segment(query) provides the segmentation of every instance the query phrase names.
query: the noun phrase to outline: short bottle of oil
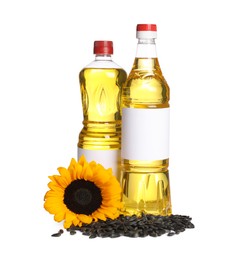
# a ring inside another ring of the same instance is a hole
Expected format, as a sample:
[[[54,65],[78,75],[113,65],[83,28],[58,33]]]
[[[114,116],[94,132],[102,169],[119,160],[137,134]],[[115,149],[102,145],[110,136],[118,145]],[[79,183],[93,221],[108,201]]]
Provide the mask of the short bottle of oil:
[[[113,48],[113,41],[94,41],[94,48],[95,60],[81,70],[79,77],[84,119],[83,122],[83,128],[79,135],[78,150],[78,158],[83,154],[89,162],[93,160],[101,164],[106,168],[112,168],[114,175],[118,178],[119,173],[121,140],[121,123],[120,102],[122,86],[125,83],[127,76],[126,72],[112,60]]]
[[[141,214],[142,212],[160,215],[170,215],[172,211],[171,208],[171,202],[169,178],[168,166],[169,162],[169,88],[167,83],[162,74],[156,52],[155,40],[157,35],[157,28],[155,24],[137,24],[137,34],[138,42],[136,56],[132,69],[123,88],[122,95],[122,126],[121,181],[123,192],[124,211],[129,214]]]

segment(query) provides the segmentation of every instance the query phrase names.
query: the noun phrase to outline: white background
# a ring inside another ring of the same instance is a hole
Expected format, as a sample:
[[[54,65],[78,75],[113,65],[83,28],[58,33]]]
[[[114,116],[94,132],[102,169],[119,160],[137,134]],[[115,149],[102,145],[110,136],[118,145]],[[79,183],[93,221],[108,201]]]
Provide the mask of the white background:
[[[239,43],[238,30],[239,18],[237,1],[229,0],[183,0],[91,1],[69,1],[0,0],[0,156],[1,160],[0,195],[1,210],[0,217],[1,259],[98,259],[215,259],[219,257],[232,260],[239,258],[238,245],[238,174],[239,134],[238,113],[238,89]],[[57,231],[62,226],[53,221],[53,216],[43,209],[43,197],[47,189],[48,175],[56,174],[59,166],[68,166],[71,158],[76,157],[78,134],[82,126],[82,112],[78,79],[78,74],[81,68],[93,60],[92,48],[94,40],[106,39],[114,41],[114,61],[123,67],[129,73],[134,59],[136,47],[135,28],[137,23],[156,23],[158,27],[157,49],[160,65],[171,89],[170,173],[172,195],[173,213],[191,215],[196,228],[172,237],[145,238],[89,239],[80,235],[71,236],[66,232],[61,238],[52,238],[51,234]]]

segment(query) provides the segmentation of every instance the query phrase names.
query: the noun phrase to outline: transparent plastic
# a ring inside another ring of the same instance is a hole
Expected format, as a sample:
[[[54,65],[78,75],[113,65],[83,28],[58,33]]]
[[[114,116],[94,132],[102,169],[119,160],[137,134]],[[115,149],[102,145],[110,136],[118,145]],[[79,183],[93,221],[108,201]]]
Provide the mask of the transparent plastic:
[[[121,163],[121,183],[123,191],[123,195],[122,199],[124,204],[124,212],[127,214],[141,214],[142,212],[154,214],[166,215],[170,215],[172,212],[170,190],[168,166],[169,164],[169,158],[148,160],[134,160],[126,158],[122,154]],[[124,124],[124,108],[139,109],[145,109],[149,110],[169,108],[169,100],[170,98],[169,87],[162,74],[157,57],[154,39],[139,39],[136,57],[131,71],[123,88],[122,95],[122,107],[123,115],[122,124]],[[138,143],[145,137],[143,136],[138,136]],[[154,127],[153,121],[150,127]],[[136,134],[138,130],[133,128]],[[160,122],[163,126],[165,122]],[[151,135],[150,131],[146,134]],[[129,127],[134,127],[134,125],[130,125]],[[124,132],[122,137],[124,139]]]
[[[78,150],[78,158],[87,150],[86,154],[89,155],[89,151],[92,151],[92,158],[88,158],[88,161],[97,157],[94,155],[94,151],[103,151],[110,150],[119,151],[121,147],[121,124],[120,101],[122,86],[125,82],[127,76],[125,71],[112,61],[111,55],[96,55],[95,61],[94,61],[80,71],[79,77],[84,120],[83,121],[83,128],[79,135]],[[110,166],[115,169],[120,167],[118,165],[110,165],[116,163],[114,160],[105,167]],[[104,157],[105,153],[102,153],[102,157]],[[101,159],[105,162],[105,157]],[[97,158],[99,158],[99,154],[98,152]],[[99,160],[98,163],[102,163]]]

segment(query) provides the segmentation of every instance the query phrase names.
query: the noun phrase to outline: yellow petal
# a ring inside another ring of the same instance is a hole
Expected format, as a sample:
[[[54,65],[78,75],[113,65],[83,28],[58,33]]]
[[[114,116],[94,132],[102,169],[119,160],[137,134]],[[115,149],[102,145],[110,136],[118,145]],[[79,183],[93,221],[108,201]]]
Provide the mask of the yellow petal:
[[[58,212],[59,211],[58,208],[60,207],[53,205],[55,206],[53,206],[48,203],[44,203],[44,207],[46,211],[47,211],[51,214],[54,214]]]
[[[60,187],[64,188],[69,185],[68,184],[68,183],[64,177],[56,175],[52,175],[54,176],[49,176],[49,177],[52,181],[52,183],[59,186]]]
[[[112,200],[103,200],[102,203],[103,206],[108,207],[112,207],[121,208],[122,207],[122,203],[120,201]]]
[[[63,206],[63,199],[60,195],[59,197],[54,197],[50,196],[52,197],[48,197],[45,202],[51,203],[55,204],[53,203],[58,204],[62,204]]]
[[[103,171],[99,169],[99,172],[97,168],[98,173],[97,171],[97,174],[94,175],[94,182],[98,185],[96,186],[101,186],[109,181],[110,177],[108,174],[104,174],[104,172],[101,172]]]
[[[91,168],[93,171],[93,173],[96,166],[97,165],[95,161],[91,161],[89,164]]]
[[[73,225],[75,226],[79,226],[80,221],[78,220],[80,219],[76,218],[73,220]]]
[[[68,210],[69,211],[66,211],[65,221],[68,223],[71,223],[72,226],[74,220],[77,218],[75,213],[72,212]]]
[[[48,177],[52,182],[57,183],[57,178],[60,176],[56,175],[51,175],[53,176],[48,176]]]
[[[72,182],[73,181],[77,179],[77,177],[76,166],[75,168],[71,167],[69,167],[68,170],[70,174]]]
[[[84,155],[82,155],[79,159],[78,163],[83,166],[86,162],[87,163],[86,159]]]
[[[73,158],[72,158],[70,163],[69,168],[72,167],[70,168],[75,168],[75,166],[77,163],[75,159]]]
[[[65,196],[64,195],[64,194],[63,190],[58,191],[50,190],[48,191],[47,191],[44,197],[44,201],[45,200],[48,198],[52,197],[57,198]]]
[[[69,164],[68,170],[70,173],[71,179],[74,180],[76,179],[76,169],[77,163],[73,157],[71,160],[70,166]]]
[[[81,178],[82,170],[82,166],[78,164],[76,164],[75,175],[75,179],[81,179],[82,177]]]
[[[110,211],[106,209],[99,208],[98,211],[99,212],[110,218],[113,218],[114,216],[114,214]]]
[[[45,210],[46,210],[51,214],[55,214],[63,210],[64,212],[64,207],[63,209],[62,204],[60,204],[52,203],[47,200],[44,204],[44,206]]]
[[[80,175],[80,179],[84,179],[86,172],[88,168],[88,164],[86,162],[82,167],[82,169]]]
[[[58,204],[58,203],[63,205],[63,197],[59,196],[55,197],[51,196],[52,197],[48,197],[46,201],[51,202],[57,204]]]
[[[54,185],[60,186],[59,180],[57,180],[61,177],[58,175],[51,175],[53,176],[48,176],[50,180],[51,180]]]
[[[92,181],[93,177],[93,173],[90,167],[88,167],[85,169],[84,178],[86,181]]]
[[[108,195],[110,196],[117,195],[121,194],[121,188],[116,185],[106,185],[108,186],[103,186],[102,189],[102,194],[107,196]]]
[[[67,221],[69,222],[65,221],[64,224],[64,228],[67,229],[71,227],[72,223],[72,221]]]
[[[110,195],[106,195],[101,192],[102,198],[103,198],[103,202],[107,203],[109,201],[120,201],[121,199],[121,195],[120,194]]]
[[[88,216],[84,214],[79,214],[78,216],[79,220],[83,222],[83,223],[90,224],[92,221],[92,217]]]
[[[65,211],[59,211],[59,212],[55,214],[54,219],[55,221],[60,222],[64,220],[65,218]]]
[[[97,210],[93,213],[92,212],[92,216],[97,219],[101,219],[101,220],[105,221],[106,219],[105,215]]]
[[[62,177],[66,179],[66,180],[69,185],[72,181],[71,175],[69,171],[65,168],[64,167],[60,167],[59,166],[58,171]]]
[[[103,210],[105,210],[111,212],[113,214],[117,212],[118,211],[117,207],[108,207],[101,205],[100,209],[101,208]]]

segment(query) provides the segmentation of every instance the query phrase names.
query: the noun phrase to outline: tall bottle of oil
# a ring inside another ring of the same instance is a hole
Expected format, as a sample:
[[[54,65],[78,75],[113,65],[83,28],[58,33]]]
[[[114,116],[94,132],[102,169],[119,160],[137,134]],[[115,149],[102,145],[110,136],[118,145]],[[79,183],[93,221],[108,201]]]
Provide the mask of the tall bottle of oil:
[[[83,128],[79,135],[78,150],[78,159],[83,153],[88,161],[95,161],[102,164],[106,168],[112,168],[114,174],[118,179],[120,164],[121,134],[121,123],[120,102],[122,86],[125,83],[127,76],[126,72],[112,60],[113,48],[113,41],[94,41],[94,48],[95,60],[81,70],[79,76],[83,110],[83,114],[84,118],[83,123]]]
[[[132,69],[123,88],[122,95],[122,141],[121,166],[122,170],[121,175],[121,183],[123,191],[123,200],[125,213],[134,214],[149,213],[159,215],[171,215],[171,202],[168,167],[169,163],[169,88],[167,83],[162,74],[158,60],[156,50],[155,40],[157,35],[157,29],[155,24],[137,24],[137,34],[138,42],[136,56]]]

